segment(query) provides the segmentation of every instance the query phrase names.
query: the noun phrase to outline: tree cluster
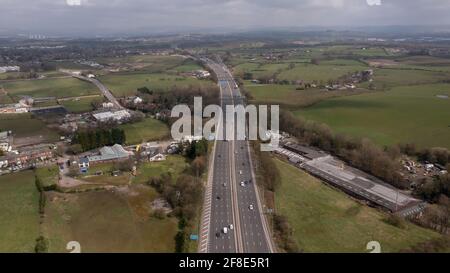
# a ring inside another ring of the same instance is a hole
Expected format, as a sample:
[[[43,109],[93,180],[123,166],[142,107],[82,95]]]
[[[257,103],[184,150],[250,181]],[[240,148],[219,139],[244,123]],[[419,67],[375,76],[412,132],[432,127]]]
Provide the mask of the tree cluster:
[[[193,232],[194,226],[194,221],[201,205],[203,193],[203,185],[201,180],[193,176],[186,174],[181,175],[174,184],[171,174],[164,174],[158,178],[153,178],[147,183],[156,189],[169,203],[174,208],[174,213],[179,219],[179,231],[175,237],[176,245],[176,252],[186,252],[186,242],[189,235]]]
[[[419,182],[419,184],[415,191],[415,194],[426,200],[430,202],[436,202],[443,196],[450,197],[450,174],[445,174],[437,176],[431,178],[426,178]]]
[[[84,131],[80,131],[76,133],[73,139],[73,144],[77,144],[81,145],[82,151],[87,151],[101,147],[106,146],[117,144],[124,144],[126,141],[126,136],[124,130],[118,128],[114,128],[109,130],[103,129],[92,130]]]
[[[274,236],[278,243],[279,247],[289,253],[294,253],[299,252],[299,248],[296,242],[293,238],[293,230],[289,223],[287,218],[286,217],[281,215],[276,214],[274,215],[273,216],[273,222]]]
[[[184,150],[185,154],[186,157],[192,160],[193,160],[197,157],[204,156],[206,156],[208,152],[208,142],[205,138],[201,140],[197,141],[192,141],[191,143],[187,143]]]
[[[217,104],[219,103],[219,98],[220,92],[218,87],[207,87],[188,85],[190,86],[178,86],[174,85],[167,91],[152,90],[147,87],[142,87],[137,90],[137,95],[143,99],[143,103],[137,104],[130,102],[123,101],[122,103],[128,108],[135,110],[137,110],[154,115],[166,111],[171,111],[174,106],[181,104],[185,104],[192,108],[194,103],[194,97],[202,97],[204,105]]]
[[[255,142],[252,142],[253,150],[255,154],[256,158],[255,164],[259,164],[257,169],[258,173],[258,181],[264,188],[266,190],[274,192],[278,189],[281,184],[281,176],[277,167],[272,159],[271,155],[269,153],[261,152],[258,146],[259,143]]]

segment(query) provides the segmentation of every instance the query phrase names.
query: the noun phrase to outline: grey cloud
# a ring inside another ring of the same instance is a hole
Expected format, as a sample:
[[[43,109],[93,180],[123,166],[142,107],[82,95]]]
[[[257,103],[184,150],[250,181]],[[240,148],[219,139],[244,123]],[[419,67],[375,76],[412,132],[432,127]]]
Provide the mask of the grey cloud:
[[[443,24],[450,24],[450,0],[382,0],[382,6],[368,6],[365,0],[81,0],[82,6],[70,6],[66,4],[66,0],[0,0],[1,13],[0,20],[0,31],[17,30],[32,32],[75,32],[80,33],[87,32],[98,33],[104,31],[112,32],[137,31],[171,28],[213,28],[217,27],[230,28],[267,27],[336,26],[342,25],[351,26],[378,25]]]

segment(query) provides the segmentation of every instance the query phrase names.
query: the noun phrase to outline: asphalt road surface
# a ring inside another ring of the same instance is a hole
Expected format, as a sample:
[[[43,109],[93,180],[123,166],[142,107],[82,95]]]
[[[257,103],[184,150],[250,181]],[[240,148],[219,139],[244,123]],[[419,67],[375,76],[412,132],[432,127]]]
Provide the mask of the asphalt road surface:
[[[273,252],[273,245],[258,195],[251,163],[248,142],[243,140],[231,141],[217,141],[214,152],[213,171],[211,180],[209,209],[210,214],[205,216],[209,221],[206,252],[215,253],[268,253]],[[217,73],[221,94],[221,107],[225,111],[227,105],[245,104],[241,94],[232,76],[223,64],[214,62],[208,61],[209,66]],[[224,234],[224,226],[229,230]],[[226,118],[223,114],[224,121],[226,125]],[[232,224],[234,229],[229,229]]]
[[[121,109],[125,109],[118,101],[114,96],[110,90],[97,79],[93,78],[86,77],[77,75],[73,75],[73,77],[78,78],[78,79],[90,82],[93,84],[101,91],[105,98],[106,98],[112,103],[113,103],[116,108]]]

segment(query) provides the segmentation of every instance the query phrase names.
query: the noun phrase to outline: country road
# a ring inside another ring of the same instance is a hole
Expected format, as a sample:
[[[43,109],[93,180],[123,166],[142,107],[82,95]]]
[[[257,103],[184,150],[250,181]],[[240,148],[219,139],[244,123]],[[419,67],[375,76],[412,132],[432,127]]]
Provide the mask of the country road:
[[[81,80],[90,82],[93,84],[101,91],[105,98],[106,98],[112,103],[113,103],[116,108],[121,109],[125,109],[118,101],[114,96],[110,90],[104,85],[98,79],[81,76],[72,74],[73,77]]]

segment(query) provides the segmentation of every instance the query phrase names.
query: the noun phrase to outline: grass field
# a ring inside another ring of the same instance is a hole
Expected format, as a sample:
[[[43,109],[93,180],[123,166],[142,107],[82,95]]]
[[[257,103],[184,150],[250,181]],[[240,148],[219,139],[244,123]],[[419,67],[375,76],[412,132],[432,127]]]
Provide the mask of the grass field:
[[[131,182],[131,174],[128,172],[122,172],[117,176],[113,176],[112,173],[115,169],[114,168],[114,163],[101,163],[99,164],[92,164],[89,168],[88,173],[80,176],[78,178],[85,181],[97,184],[116,185],[116,186],[127,185]],[[97,172],[102,172],[102,175],[96,175]]]
[[[100,80],[118,97],[135,95],[138,88],[145,87],[149,88],[150,90],[163,92],[169,90],[172,86],[177,86],[181,87],[186,86],[213,86],[214,82],[203,80],[198,80],[194,78],[174,75],[162,74],[131,73],[123,73],[119,74],[111,74],[100,77]]]
[[[397,86],[412,85],[426,84],[435,83],[441,82],[445,80],[450,80],[450,73],[441,72],[433,71],[429,71],[406,69],[375,69],[373,79],[374,83],[377,88],[386,87],[384,88],[389,88]]]
[[[43,122],[33,117],[29,114],[12,114],[10,115],[4,115],[0,116],[0,131],[6,131],[11,130],[16,138],[26,137],[30,137],[34,136],[39,138],[43,140],[52,141],[57,141],[59,138],[57,134],[53,131],[47,128]]]
[[[301,90],[296,90],[296,85],[283,85],[269,84],[265,85],[246,83],[244,88],[251,93],[253,99],[250,101],[254,102],[268,104],[279,104],[286,107],[293,108],[308,106],[319,101],[329,98],[344,96],[352,94],[357,94],[358,91],[325,91],[317,89]]]
[[[398,228],[388,224],[385,221],[387,214],[360,204],[353,200],[343,193],[329,187],[313,177],[294,167],[277,159],[274,160],[282,176],[282,186],[276,194],[276,204],[277,212],[287,217],[294,230],[294,238],[302,250],[306,252],[368,252],[365,247],[369,241],[380,241],[382,252],[397,252],[416,244],[439,236],[438,234],[429,230],[407,223],[404,229]]]
[[[62,79],[54,79],[32,80],[28,80],[9,82],[1,84],[8,94],[14,97],[16,101],[25,95],[35,97],[53,97],[60,98],[81,96],[88,95],[99,94],[98,90],[95,86],[83,81],[72,78],[66,78]]]
[[[0,176],[0,252],[27,253],[34,252],[35,241],[39,236],[39,195],[35,183],[34,171],[26,171],[14,174]]]
[[[370,138],[382,145],[413,142],[422,147],[433,147],[438,146],[450,148],[450,100],[438,98],[437,95],[445,95],[450,96],[450,85],[437,84],[435,85],[427,85],[398,87],[386,92],[382,92],[338,98],[327,100],[310,107],[294,112],[299,116],[325,123],[338,132],[346,133],[357,136]]]
[[[92,111],[93,109],[92,103],[97,102],[102,102],[103,98],[99,96],[100,97],[90,97],[77,99],[61,101],[61,103],[69,112],[76,113],[80,113]]]
[[[172,69],[181,65],[187,60],[180,56],[168,56],[146,55],[134,55],[118,58],[102,58],[98,60],[101,63],[127,65],[133,67],[133,69],[150,73],[154,73],[163,72]]]
[[[124,191],[114,192],[109,191],[91,192],[67,195],[53,193],[49,195],[46,210],[47,216],[42,229],[49,240],[49,252],[67,252],[66,245],[69,241],[79,241],[82,253],[103,252],[173,252],[175,248],[175,242],[174,238],[177,231],[177,218],[157,219],[151,216],[151,210],[150,203],[153,199],[150,188],[141,185]]]
[[[166,161],[158,162],[147,162],[138,167],[137,176],[133,179],[133,183],[145,183],[149,181],[153,177],[159,177],[163,174],[170,173],[175,182],[181,172],[185,170],[185,168],[189,166],[184,157],[175,155],[176,156],[168,156]]]
[[[127,144],[138,144],[147,141],[159,140],[164,138],[169,135],[169,130],[166,124],[162,122],[152,118],[147,118],[142,121],[137,123],[121,125],[120,128],[125,130]]]
[[[173,70],[177,72],[189,72],[197,70],[202,70],[203,68],[194,61],[189,59],[187,60],[186,60],[180,65],[174,68]]]
[[[292,69],[284,71],[277,76],[278,80],[301,80],[310,82],[314,82],[313,81],[326,83],[329,80],[335,80],[342,76],[346,75],[346,74],[364,70],[368,68],[362,64],[356,65],[337,65],[321,64],[317,65],[309,64],[296,64],[296,66]]]
[[[40,179],[41,182],[44,187],[52,186],[57,184],[59,177],[59,170],[58,166],[53,166],[51,167],[47,167],[37,168],[35,172],[36,176]]]
[[[0,104],[13,104],[14,102],[14,100],[8,95],[4,93],[1,93],[0,96]],[[1,88],[0,86],[0,90],[4,90]]]

